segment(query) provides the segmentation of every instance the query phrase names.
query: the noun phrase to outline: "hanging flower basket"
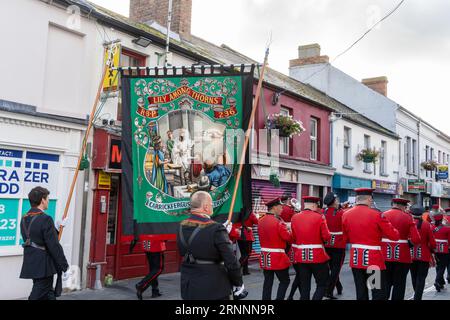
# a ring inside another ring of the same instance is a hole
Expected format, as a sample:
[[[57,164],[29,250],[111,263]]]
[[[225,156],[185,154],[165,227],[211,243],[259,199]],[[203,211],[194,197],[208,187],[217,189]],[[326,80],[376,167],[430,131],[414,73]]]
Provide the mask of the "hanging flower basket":
[[[438,163],[436,161],[432,160],[428,160],[421,163],[422,168],[428,171],[435,171],[437,169]]]
[[[305,131],[305,129],[302,122],[293,118],[291,115],[272,114],[272,115],[268,117],[266,125],[266,129],[272,130],[278,128],[280,137],[287,137],[291,138],[295,135],[298,135]]]
[[[380,152],[375,149],[366,148],[366,149],[361,150],[357,155],[357,160],[361,161],[365,163],[375,163],[377,160],[379,156]]]

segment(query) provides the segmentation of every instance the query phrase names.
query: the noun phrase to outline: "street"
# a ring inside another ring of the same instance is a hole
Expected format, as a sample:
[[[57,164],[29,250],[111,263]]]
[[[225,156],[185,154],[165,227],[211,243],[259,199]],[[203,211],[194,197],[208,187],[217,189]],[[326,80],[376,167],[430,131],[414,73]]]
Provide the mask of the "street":
[[[59,300],[137,300],[134,286],[138,279],[131,279],[115,282],[110,286],[100,290],[95,290],[87,289],[66,294],[59,298]],[[156,299],[151,299],[151,288],[144,293],[144,300],[181,300],[179,287],[180,277],[179,273],[161,275],[158,279],[160,288],[163,296]],[[245,300],[261,300],[261,296],[263,283],[263,275],[257,263],[253,262],[249,269],[251,274],[244,277],[245,286],[249,293]],[[438,294],[433,286],[435,274],[435,269],[431,267],[426,283],[423,300],[450,300],[450,291],[445,289]],[[346,260],[340,278],[344,288],[342,295],[337,297],[342,300],[355,300],[355,293],[352,275],[351,271]],[[408,274],[407,286],[405,300],[411,300],[414,293],[411,283],[410,277]],[[278,283],[275,279],[272,295],[275,298]],[[292,282],[295,276],[294,270],[291,267],[290,272]],[[299,294],[297,290],[293,300],[299,299]],[[314,280],[311,288],[315,288]],[[290,286],[287,294],[289,294]]]

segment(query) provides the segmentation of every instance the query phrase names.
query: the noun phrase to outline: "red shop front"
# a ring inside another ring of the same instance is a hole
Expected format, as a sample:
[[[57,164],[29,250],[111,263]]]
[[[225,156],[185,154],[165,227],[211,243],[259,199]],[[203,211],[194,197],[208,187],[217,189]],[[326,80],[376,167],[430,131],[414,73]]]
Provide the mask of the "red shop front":
[[[91,232],[90,253],[88,267],[88,287],[94,288],[97,268],[101,267],[101,282],[109,274],[113,276],[114,280],[118,280],[141,277],[148,273],[148,267],[145,255],[142,249],[142,244],[138,243],[130,254],[130,242],[122,239],[121,167],[121,137],[112,134],[102,129],[96,129],[94,133],[92,168],[95,173],[95,187],[93,191],[93,206]],[[164,273],[179,272],[180,259],[175,240],[167,241],[167,249],[165,257]]]

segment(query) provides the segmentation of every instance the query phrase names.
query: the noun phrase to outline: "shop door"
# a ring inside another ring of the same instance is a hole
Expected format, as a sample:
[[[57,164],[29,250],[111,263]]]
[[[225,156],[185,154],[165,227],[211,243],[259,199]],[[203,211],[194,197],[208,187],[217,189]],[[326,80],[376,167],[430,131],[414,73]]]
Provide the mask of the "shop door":
[[[120,185],[120,176],[112,174],[111,179],[111,188],[109,198],[108,215],[107,226],[106,253],[106,274],[111,274],[116,280],[117,273],[116,269],[117,265],[117,252],[118,226],[119,216],[121,216],[121,208]]]

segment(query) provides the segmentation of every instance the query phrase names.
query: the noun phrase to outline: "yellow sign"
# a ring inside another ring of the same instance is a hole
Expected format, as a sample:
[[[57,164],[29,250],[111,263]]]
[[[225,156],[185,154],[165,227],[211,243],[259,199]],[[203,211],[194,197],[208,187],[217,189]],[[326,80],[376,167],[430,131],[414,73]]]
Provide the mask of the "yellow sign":
[[[101,171],[99,172],[98,181],[98,189],[109,190],[111,189],[111,176],[110,174],[103,171]]]
[[[118,68],[120,61],[121,47],[120,43],[114,43],[110,45],[105,51],[104,64],[106,67],[106,73],[103,85],[103,91],[114,91],[118,90],[118,70],[112,70],[112,68]]]

